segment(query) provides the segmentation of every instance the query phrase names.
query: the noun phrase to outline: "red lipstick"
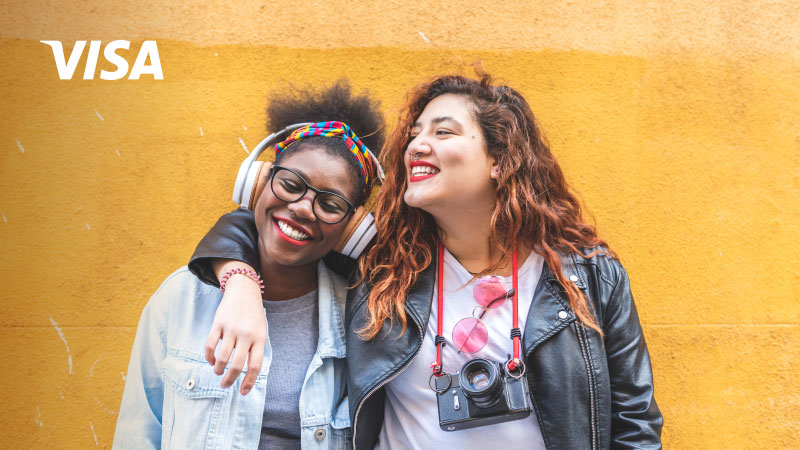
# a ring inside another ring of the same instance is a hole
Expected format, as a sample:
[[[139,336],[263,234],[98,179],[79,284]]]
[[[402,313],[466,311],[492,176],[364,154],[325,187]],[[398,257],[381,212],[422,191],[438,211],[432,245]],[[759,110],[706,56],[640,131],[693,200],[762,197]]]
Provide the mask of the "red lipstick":
[[[410,161],[410,169],[409,173],[411,173],[414,167],[422,166],[426,167],[430,167],[438,171],[435,173],[430,173],[419,175],[411,175],[408,182],[416,182],[424,180],[432,177],[438,174],[439,168],[433,164],[423,161]]]
[[[307,228],[303,227],[288,219],[281,217],[273,216],[273,224],[275,229],[280,237],[286,241],[290,243],[295,245],[302,246],[310,244],[314,239],[313,235]],[[293,238],[283,232],[278,225],[278,220],[285,222],[294,228],[306,234],[309,238],[305,240],[300,241]]]

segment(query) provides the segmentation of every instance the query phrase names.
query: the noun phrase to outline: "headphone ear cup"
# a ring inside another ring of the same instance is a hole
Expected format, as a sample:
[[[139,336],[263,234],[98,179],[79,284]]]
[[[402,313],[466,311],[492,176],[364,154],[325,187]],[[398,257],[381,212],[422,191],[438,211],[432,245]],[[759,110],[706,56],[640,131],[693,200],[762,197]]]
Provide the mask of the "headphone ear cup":
[[[238,204],[242,208],[253,210],[252,209],[257,201],[256,189],[259,189],[258,194],[263,190],[263,183],[259,185],[259,181],[264,174],[268,174],[271,167],[271,163],[267,163],[256,160],[265,150],[273,146],[277,140],[284,136],[288,133],[301,127],[311,125],[310,123],[299,123],[288,126],[281,130],[270,135],[264,139],[251,151],[249,155],[241,164],[235,181],[232,199],[234,203]]]
[[[353,213],[344,230],[341,236],[335,245],[333,250],[346,256],[357,259],[377,233],[374,223],[374,216],[360,205]]]
[[[251,191],[251,193],[248,204],[248,210],[254,211],[257,202],[261,194],[267,185],[272,166],[272,162],[259,162],[260,166],[257,171]]]

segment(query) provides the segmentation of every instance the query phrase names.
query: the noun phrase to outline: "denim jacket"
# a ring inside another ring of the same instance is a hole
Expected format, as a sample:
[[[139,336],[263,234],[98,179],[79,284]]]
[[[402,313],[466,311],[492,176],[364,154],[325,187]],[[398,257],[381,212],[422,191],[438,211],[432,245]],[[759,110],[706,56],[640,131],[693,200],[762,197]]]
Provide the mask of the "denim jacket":
[[[204,345],[221,298],[220,290],[201,282],[185,266],[168,277],[142,311],[133,347],[113,445],[113,449],[257,449],[260,437],[266,389],[272,354],[269,339],[265,344],[263,362],[254,387],[248,395],[242,396],[238,392],[245,373],[241,374],[231,388],[220,388],[221,376],[216,376],[204,356]],[[352,447],[345,380],[345,344],[342,314],[346,292],[346,282],[320,262],[318,267],[319,335],[318,347],[308,369],[300,396],[301,444],[303,449],[344,449]]]

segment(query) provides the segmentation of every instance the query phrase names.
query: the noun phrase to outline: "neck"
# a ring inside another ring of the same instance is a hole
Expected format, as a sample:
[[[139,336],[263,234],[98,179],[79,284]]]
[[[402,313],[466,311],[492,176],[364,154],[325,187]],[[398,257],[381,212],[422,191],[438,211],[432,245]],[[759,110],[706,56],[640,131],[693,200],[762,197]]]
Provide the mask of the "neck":
[[[433,215],[441,234],[443,244],[468,271],[475,273],[481,272],[497,262],[500,256],[497,249],[493,249],[489,242],[491,231],[490,223],[491,217],[491,208],[480,210],[469,210],[449,211]]]
[[[465,269],[472,273],[479,273],[500,262],[499,268],[494,272],[498,275],[507,276],[512,275],[512,261],[511,257],[513,249],[509,249],[505,252],[490,243],[491,229],[491,210],[481,212],[473,210],[462,214],[449,214],[433,215],[442,236],[442,243],[447,249],[461,264]],[[527,258],[531,251],[521,244],[517,250],[520,264]]]
[[[274,301],[287,300],[297,298],[310,292],[317,288],[318,279],[317,276],[317,262],[297,267],[290,267],[276,264],[275,261],[268,257],[263,248],[259,244],[259,253],[261,268],[261,276],[264,282],[265,288],[262,298]]]

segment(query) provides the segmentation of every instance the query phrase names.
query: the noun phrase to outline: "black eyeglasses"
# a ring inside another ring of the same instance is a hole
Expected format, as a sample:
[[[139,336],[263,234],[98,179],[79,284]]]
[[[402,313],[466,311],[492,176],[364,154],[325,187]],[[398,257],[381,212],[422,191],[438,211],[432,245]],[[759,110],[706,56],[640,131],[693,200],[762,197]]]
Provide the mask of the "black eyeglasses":
[[[278,165],[273,165],[272,169],[270,186],[275,196],[288,203],[296,202],[302,199],[309,189],[316,194],[312,202],[312,209],[317,219],[328,224],[337,224],[346,218],[356,207],[344,197],[335,193],[314,188],[300,175],[292,170]]]

